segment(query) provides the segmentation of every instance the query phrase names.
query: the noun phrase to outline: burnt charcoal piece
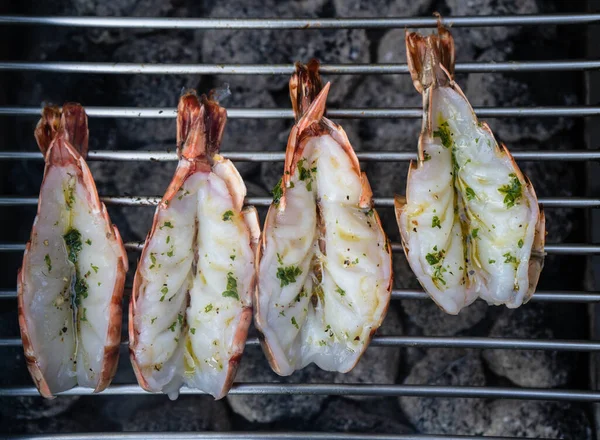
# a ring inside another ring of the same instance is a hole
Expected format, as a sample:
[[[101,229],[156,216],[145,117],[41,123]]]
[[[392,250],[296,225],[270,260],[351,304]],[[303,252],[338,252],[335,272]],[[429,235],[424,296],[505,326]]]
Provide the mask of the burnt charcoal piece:
[[[472,0],[468,1],[462,0],[445,0],[450,10],[449,16],[461,16],[478,15],[485,16],[534,14],[540,12],[536,0]],[[487,48],[517,35],[521,32],[522,28],[517,26],[505,27],[495,27],[477,27],[469,28],[466,32],[473,43],[482,48]]]
[[[218,63],[263,64],[291,64],[297,61],[308,62],[310,58],[318,58],[323,64],[340,63],[367,63],[369,59],[369,41],[364,29],[308,30],[267,30],[258,31],[251,30],[222,30],[203,36],[203,53],[205,59]],[[245,0],[232,4],[224,2],[217,3],[211,12],[210,17],[251,18],[263,18],[292,16],[301,17],[315,17],[314,8],[306,7],[306,2],[295,2],[289,1],[277,2],[273,0],[258,2]],[[253,90],[283,90],[289,81],[289,76],[283,75],[272,76],[268,75],[227,76],[218,77],[219,82],[226,81]],[[330,93],[328,101],[334,103],[342,99],[356,83],[357,79],[349,75],[336,77],[335,84]]]
[[[490,424],[484,433],[485,436],[504,436],[508,437],[545,438],[575,440],[592,440],[592,427],[584,412],[580,407],[572,405],[566,402],[555,402],[512,400],[501,400],[491,403]]]
[[[321,407],[327,396],[317,395],[257,395],[231,395],[226,398],[234,411],[241,415],[249,421],[266,423],[284,419],[299,418],[308,419],[321,412]],[[333,377],[333,373],[321,370],[313,364],[297,371],[291,376],[281,377],[272,371],[260,347],[251,346],[246,348],[236,376],[236,382],[267,382],[290,383],[330,383]]]
[[[26,420],[34,420],[44,418],[57,416],[67,411],[76,403],[79,398],[78,396],[60,396],[55,399],[51,400],[46,399],[40,396],[33,397],[6,397],[0,398],[0,413],[2,417]]]
[[[419,432],[428,434],[481,435],[489,423],[489,409],[484,399],[462,398],[399,397],[401,407],[412,424],[416,427]],[[403,384],[419,384],[449,386],[482,386],[486,384],[482,363],[477,353],[465,350],[445,349],[431,349],[424,358],[413,367]]]
[[[400,421],[398,415],[398,410],[392,402],[385,400],[376,403],[372,401],[359,404],[349,402],[342,399],[334,399],[327,404],[316,419],[310,422],[304,429],[311,431],[316,430],[324,432],[344,432],[394,434],[398,435],[405,434],[411,434],[415,431],[408,426]]]
[[[525,387],[537,387],[544,388],[561,386],[567,383],[573,373],[576,363],[576,354],[565,352],[533,350],[483,350],[483,356],[490,369],[498,375],[506,377],[516,384]],[[557,337],[550,326],[550,320],[544,308],[539,305],[527,305],[515,310],[505,310],[493,326],[489,336],[499,338],[536,339],[556,339]]]
[[[183,90],[197,87],[200,78],[196,75],[119,75],[117,79],[118,89],[115,97],[116,105],[131,107],[166,107],[173,108],[177,106],[179,96]],[[188,39],[179,36],[165,35],[139,36],[125,43],[114,52],[114,62],[145,63],[200,63],[199,51]],[[120,118],[116,121],[119,132],[120,142],[123,148],[132,149],[132,143],[144,146],[159,142],[167,141],[175,147],[176,122],[174,117],[157,119],[125,118]]]
[[[373,0],[369,1],[355,0],[334,0],[336,12],[339,17],[379,17],[383,16],[392,17],[407,17],[421,14],[427,11],[433,2],[433,0]]]
[[[140,432],[181,432],[212,431],[227,431],[231,429],[231,424],[226,405],[221,401],[215,401],[211,396],[181,396],[175,401],[171,401],[165,396],[156,397],[152,396],[143,396],[153,404],[139,407],[127,417],[120,420],[122,431],[127,432],[133,431]]]
[[[468,329],[472,327],[484,319],[488,310],[488,305],[482,301],[476,301],[467,307],[461,310],[458,315],[450,315],[446,313],[436,305],[433,301],[429,300],[418,301],[414,300],[406,300],[401,302],[405,312],[409,316],[409,320],[421,328],[425,335],[444,336],[453,335]]]

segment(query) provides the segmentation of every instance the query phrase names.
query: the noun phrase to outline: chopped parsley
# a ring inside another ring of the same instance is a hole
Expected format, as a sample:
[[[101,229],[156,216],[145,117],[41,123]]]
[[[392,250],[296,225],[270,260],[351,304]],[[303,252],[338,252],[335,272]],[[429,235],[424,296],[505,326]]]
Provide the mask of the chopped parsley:
[[[504,199],[503,201],[507,208],[511,208],[519,201],[522,196],[522,187],[521,183],[518,178],[514,173],[508,174],[511,179],[510,183],[502,186],[498,190],[500,193],[505,195]]]
[[[476,195],[473,189],[469,187],[466,187],[466,196],[469,201],[474,199],[475,197],[476,199]]]
[[[338,287],[334,290],[342,296],[345,296],[346,292],[338,286]]]
[[[81,236],[80,232],[76,229],[71,229],[63,236],[67,248],[68,258],[74,265],[77,261],[78,255],[82,248]]]
[[[299,326],[294,316],[293,318],[292,316],[291,321],[292,325],[293,325],[297,328],[295,329],[299,329]]]
[[[169,243],[171,238],[170,236],[171,235],[167,236],[166,241],[167,245]]]
[[[194,328],[190,328],[190,331],[194,336],[196,332],[196,329]]]
[[[98,273],[99,268],[97,268],[99,267],[92,264],[90,264],[91,268],[93,269],[95,273]]]
[[[44,260],[48,269],[49,273],[52,269],[52,266],[51,259],[49,255],[50,254],[46,254],[44,258]]]
[[[181,326],[183,326],[183,315],[180,313],[178,313],[178,321]]]
[[[232,272],[228,272],[227,277],[227,284],[226,289],[222,294],[223,297],[229,297],[234,298],[238,300],[240,299],[237,290],[237,281]]]
[[[282,196],[283,196],[282,179],[280,179],[271,192],[273,196],[273,204],[278,205]]]
[[[441,251],[434,253],[427,253],[426,258],[427,262],[431,265],[435,265],[437,264],[443,259],[444,255],[444,251],[442,249]],[[436,249],[438,247],[434,248],[434,252]]]
[[[319,343],[320,346],[325,346],[327,345],[326,341],[322,340],[320,340]]]
[[[478,234],[479,228],[476,228],[472,230],[472,234],[471,234],[473,238],[477,238],[478,236]]]
[[[423,153],[423,161],[428,161],[432,158],[431,157],[425,150]]]
[[[446,148],[450,148],[454,145],[451,137],[452,135],[449,128],[448,121],[441,123],[438,129],[433,132],[433,137],[440,138],[442,145]]]
[[[488,262],[490,264],[494,264],[496,261],[497,260],[489,259]]]
[[[168,287],[166,285],[162,285],[164,286],[161,288],[162,297],[161,295],[160,302],[163,302],[165,298],[167,293],[168,293]]]
[[[233,254],[231,256],[230,254],[230,259],[233,261],[235,261],[236,256],[237,255]]]
[[[177,321],[174,321],[168,328],[173,332],[175,332],[176,324],[177,326]]]
[[[91,245],[92,245],[92,241],[89,239],[87,239],[86,242],[86,244]]]
[[[292,265],[285,267],[278,267],[276,276],[280,281],[280,288],[296,282],[296,277],[302,274],[302,270],[297,266]]]
[[[156,322],[157,317],[153,317],[151,320],[151,324],[154,324],[155,320]]]
[[[506,253],[502,256],[506,258],[505,259],[504,263],[508,263],[518,265],[518,261],[516,257],[509,252]]]
[[[164,222],[162,226],[158,229],[168,228],[171,228],[172,230],[173,226],[172,223],[169,221],[165,221],[167,222]]]
[[[172,246],[171,249],[167,252],[167,256],[169,257],[173,257],[174,253],[174,250]]]
[[[206,314],[207,313],[210,312],[213,308],[213,306],[211,302],[210,304],[206,305],[204,310]]]
[[[154,268],[156,264],[156,259],[155,254],[156,253],[152,252],[150,254],[150,259],[152,264],[151,265],[149,268],[149,269],[153,269]]]
[[[81,304],[82,298],[84,299],[88,297],[88,285],[84,278],[79,278],[79,276],[78,276],[75,283],[74,287],[75,295],[75,300],[77,304]]]
[[[87,309],[88,308],[83,308],[83,312],[81,317],[80,320],[81,321],[87,321],[87,315],[86,317]]]
[[[223,214],[222,219],[224,221],[230,221],[234,215],[233,211],[232,210],[228,210]]]
[[[523,247],[524,243],[523,239],[520,239],[518,242],[518,247],[521,248]]]
[[[432,219],[432,228],[437,227],[440,229],[441,229],[441,225],[439,217],[436,214]]]

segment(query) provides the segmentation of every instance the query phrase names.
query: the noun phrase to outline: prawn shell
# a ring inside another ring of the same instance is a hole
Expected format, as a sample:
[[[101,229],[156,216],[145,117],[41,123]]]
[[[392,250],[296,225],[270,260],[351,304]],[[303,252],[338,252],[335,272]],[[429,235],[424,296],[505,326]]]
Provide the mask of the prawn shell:
[[[92,174],[78,149],[85,154],[87,150],[87,121],[83,107],[77,104],[66,104],[61,117],[59,107],[46,107],[43,111],[43,116],[36,128],[35,137],[46,161],[42,186],[44,186],[51,167],[69,163],[73,164],[78,168],[77,180],[86,190],[88,204],[99,212],[108,228],[107,237],[112,241],[118,252],[118,264],[114,286],[109,307],[109,323],[105,341],[102,367],[97,384],[94,390],[95,393],[102,391],[110,384],[118,366],[119,348],[121,340],[122,310],[122,302],[125,279],[128,266],[127,254],[118,230],[111,222],[104,204],[100,201]],[[18,272],[17,285],[18,318],[27,367],[36,386],[43,397],[54,398],[40,367],[37,353],[33,347],[25,314],[24,293],[26,282],[23,269],[27,263],[32,242],[30,238],[26,246],[22,265]],[[35,236],[37,219],[40,215],[41,199],[38,203],[36,219],[32,228],[31,237]],[[77,147],[72,146],[67,138],[76,139]],[[57,122],[60,115],[61,122]]]

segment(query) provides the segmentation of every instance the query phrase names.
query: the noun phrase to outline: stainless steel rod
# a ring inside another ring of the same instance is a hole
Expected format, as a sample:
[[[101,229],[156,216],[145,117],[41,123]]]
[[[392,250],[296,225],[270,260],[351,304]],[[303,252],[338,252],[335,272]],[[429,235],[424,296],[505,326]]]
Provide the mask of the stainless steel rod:
[[[412,18],[353,18],[309,19],[269,18],[264,19],[178,18],[114,17],[67,17],[2,15],[0,19],[0,24],[11,25],[36,25],[78,27],[113,28],[194,29],[300,29],[304,30],[315,29],[399,28],[421,28],[437,26],[437,19],[432,17]],[[600,22],[600,14],[560,14],[544,15],[469,16],[448,17],[443,20],[445,24],[455,27],[517,26],[530,25],[576,25],[592,24]]]
[[[105,150],[88,151],[87,160],[92,161],[155,161],[159,162],[168,161],[174,161],[178,159],[175,151],[147,151],[131,150],[127,151]],[[567,151],[557,150],[551,151],[529,150],[510,151],[516,159],[526,161],[581,161],[600,160],[600,150],[577,150]],[[228,158],[235,161],[254,162],[284,162],[285,152],[250,152],[236,151],[230,152],[225,150],[221,152]],[[410,152],[356,152],[360,161],[405,161],[416,160],[416,153]],[[42,153],[33,151],[0,151],[0,160],[43,160]]]
[[[448,397],[522,399],[529,400],[549,400],[591,402],[600,402],[600,392],[594,391],[559,389],[547,389],[496,387],[446,386],[422,385],[346,384],[304,384],[296,383],[292,384],[272,383],[235,383],[229,394],[234,395],[326,395],[345,396],[349,395],[362,396],[404,396],[427,397]],[[137,385],[112,385],[102,392],[102,395],[145,395],[149,394]],[[4,397],[17,396],[39,396],[36,388],[32,386],[23,387],[6,387],[0,388],[0,396]],[[93,393],[92,389],[76,387],[59,394],[63,395],[89,395]],[[181,394],[206,394],[201,391],[185,387],[181,389]]]
[[[531,298],[530,302],[545,302],[568,303],[595,303],[600,302],[600,293],[581,291],[539,291]],[[428,300],[429,296],[424,291],[415,289],[393,289],[391,296],[392,300]],[[17,298],[16,289],[0,289],[0,299],[13,300]],[[126,295],[128,295],[130,288],[126,288]]]
[[[600,207],[600,199],[588,198],[566,197],[564,198],[540,198],[538,202],[546,208],[553,208],[557,207],[570,208],[591,208]],[[134,206],[155,206],[160,202],[161,198],[157,196],[102,196],[100,200],[109,205]],[[37,197],[0,197],[0,206],[18,206],[37,205]],[[250,197],[246,199],[246,203],[251,205],[264,207],[271,205],[272,199],[268,197]],[[393,198],[374,198],[375,205],[379,207],[393,207]]]
[[[514,437],[465,436],[410,434],[387,434],[353,433],[305,432],[252,432],[237,431],[233,432],[169,432],[167,436],[163,433],[139,433],[127,432],[121,433],[107,432],[71,434],[28,434],[10,435],[6,438],[12,440],[136,440],[218,440],[341,440],[514,440]],[[550,440],[544,438],[537,440]]]
[[[600,254],[600,245],[586,244],[549,244],[545,246],[545,250],[548,254],[571,255],[595,255]],[[17,243],[0,243],[0,252],[20,252],[25,250],[25,244]],[[144,244],[143,242],[125,242],[124,245],[127,251],[141,251]],[[402,245],[399,243],[392,243],[391,247],[394,252],[402,252]]]
[[[476,107],[475,111],[479,117],[487,118],[504,117],[575,117],[596,116],[600,115],[600,106],[560,106],[558,107]],[[332,118],[349,119],[376,119],[421,118],[422,111],[419,107],[405,108],[374,108],[331,109],[327,111],[327,116]],[[128,107],[100,107],[90,106],[85,108],[89,117],[126,118],[176,118],[176,109],[171,107],[166,108]],[[250,119],[294,119],[292,109],[282,108],[265,109],[247,108],[231,108],[227,110],[229,118]],[[1,106],[0,115],[23,116],[40,116],[41,107],[11,106]]]
[[[291,75],[295,69],[294,64],[257,64],[253,65],[235,64],[177,64],[117,63],[95,62],[44,62],[0,61],[0,71],[26,71],[97,74],[192,74],[213,75],[217,74],[244,75]],[[459,72],[483,73],[490,72],[529,72],[552,71],[575,71],[600,69],[600,60],[560,60],[558,61],[522,61],[471,63],[457,63],[455,70]],[[324,74],[354,74],[358,75],[383,74],[408,74],[408,68],[406,64],[325,64],[320,66],[320,72]]]
[[[375,336],[370,345],[378,347],[411,347],[434,348],[455,348],[488,349],[531,350],[582,352],[600,352],[600,342],[565,340],[508,339],[479,337],[446,337],[412,336]],[[22,346],[21,338],[0,338],[0,347],[18,347]],[[259,345],[259,338],[249,338],[245,345],[254,346]],[[129,341],[122,341],[123,346]]]

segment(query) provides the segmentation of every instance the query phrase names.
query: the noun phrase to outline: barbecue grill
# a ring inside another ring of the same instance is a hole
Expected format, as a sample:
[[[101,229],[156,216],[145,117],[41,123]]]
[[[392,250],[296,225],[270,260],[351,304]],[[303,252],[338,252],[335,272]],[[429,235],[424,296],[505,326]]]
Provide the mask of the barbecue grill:
[[[550,400],[598,403],[600,399],[596,376],[596,353],[600,352],[600,332],[593,317],[599,312],[600,295],[593,268],[597,266],[600,250],[600,231],[589,227],[588,243],[550,243],[545,247],[548,254],[587,256],[590,276],[585,291],[538,291],[527,307],[535,307],[537,303],[576,303],[589,305],[591,323],[590,340],[504,339],[487,337],[435,336],[376,336],[370,345],[389,347],[556,350],[589,353],[591,375],[586,389],[543,389],[512,386],[490,387],[385,384],[293,383],[235,383],[230,395],[249,394],[307,394],[345,396],[400,396]],[[600,69],[600,49],[593,44],[593,28],[600,23],[600,13],[583,14],[445,17],[444,22],[454,27],[525,26],[561,25],[588,28],[590,45],[588,60],[456,63],[456,72],[531,72],[568,71],[585,72],[588,102],[582,106],[510,107],[483,107],[474,109],[480,118],[527,117],[550,117],[597,118],[600,114],[598,103],[600,87],[596,70]],[[10,16],[0,16],[0,25],[9,30],[19,26],[120,29],[168,29],[191,30],[247,29],[256,32],[266,29],[295,29],[316,32],[322,29],[355,29],[432,28],[436,26],[436,18],[255,19]],[[80,61],[73,62],[0,62],[0,71],[20,72],[29,71],[70,74],[145,75],[180,74],[205,75],[292,75],[294,65],[174,64],[146,64]],[[585,162],[590,176],[586,196],[539,198],[545,208],[577,208],[586,210],[589,225],[600,225],[596,209],[600,207],[600,194],[593,176],[598,167],[600,152],[597,148],[598,128],[587,124],[588,149],[531,151],[511,150],[517,161],[554,161]],[[261,439],[356,439],[385,440],[417,438],[411,435],[398,434],[289,432],[269,433],[170,433],[167,438],[224,439],[232,438]],[[388,118],[421,118],[421,108],[330,108],[327,115],[333,119]],[[89,118],[175,118],[176,108],[102,107],[85,106]],[[323,64],[320,71],[325,75],[364,75],[409,74],[406,64]],[[90,150],[87,161],[176,161],[175,152]],[[229,118],[293,119],[292,108],[227,108]],[[87,439],[164,438],[165,433],[95,433],[86,434],[30,436],[24,435],[15,438]],[[357,157],[364,162],[405,162],[416,158],[416,138],[414,152],[360,151]],[[280,153],[227,151],[226,156],[234,161],[261,162],[282,162],[284,158],[283,145]],[[156,205],[161,197],[137,195],[100,197],[108,205],[135,206]],[[8,216],[8,206],[37,205],[37,198],[14,196],[9,191],[0,194],[0,212]],[[0,115],[33,119],[40,114],[40,108],[15,105],[0,106]],[[0,387],[0,397],[37,396],[38,392],[31,383]],[[0,151],[0,161],[42,161],[42,154],[35,152],[19,151],[17,144],[14,151]],[[136,383],[111,385],[102,395],[128,396],[146,394]],[[391,300],[430,301],[422,290],[394,289]],[[25,246],[24,242],[0,242],[0,250],[18,261]],[[15,335],[0,334],[0,350],[21,346],[21,340]],[[393,194],[374,199],[377,207],[393,207]],[[272,199],[264,197],[249,197],[246,203],[258,206],[268,206]],[[15,289],[0,290],[0,301],[16,301]],[[141,251],[143,242],[130,241],[124,244],[129,252]],[[78,387],[68,390],[64,395],[88,395],[90,390]],[[421,439],[456,438],[451,436],[422,435]],[[401,243],[392,243],[392,251],[402,253]],[[246,345],[258,345],[258,339],[250,337]],[[199,394],[197,390],[184,389],[181,394]],[[121,362],[120,367],[131,368],[127,363]]]

